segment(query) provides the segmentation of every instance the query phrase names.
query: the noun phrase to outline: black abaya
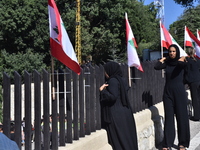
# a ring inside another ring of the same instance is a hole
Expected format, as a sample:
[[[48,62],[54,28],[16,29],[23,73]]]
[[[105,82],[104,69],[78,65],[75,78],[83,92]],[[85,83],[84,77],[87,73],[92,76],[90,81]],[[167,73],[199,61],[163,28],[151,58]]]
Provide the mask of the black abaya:
[[[109,86],[105,89],[101,91],[101,97],[102,117],[104,124],[104,128],[106,129],[108,137],[109,142],[113,149],[114,150],[138,150],[137,137],[135,122],[129,103],[125,106],[122,104],[121,97],[121,86],[127,87],[121,82],[116,78],[114,77],[109,79],[107,83],[108,83]],[[122,78],[119,75],[118,78],[121,78],[120,81]]]
[[[196,120],[200,120],[200,60],[197,58],[187,57],[186,60],[187,60],[187,64],[185,78],[187,84],[189,85],[191,94],[193,109],[193,119]]]

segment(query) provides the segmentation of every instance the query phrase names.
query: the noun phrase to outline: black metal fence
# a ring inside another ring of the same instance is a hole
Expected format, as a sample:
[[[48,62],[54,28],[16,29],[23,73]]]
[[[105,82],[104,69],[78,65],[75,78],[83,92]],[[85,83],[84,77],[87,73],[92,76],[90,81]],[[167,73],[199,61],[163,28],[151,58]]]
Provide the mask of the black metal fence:
[[[45,70],[41,73],[37,72],[36,70],[31,74],[25,71],[23,78],[24,91],[22,91],[22,78],[16,71],[14,77],[14,99],[11,100],[14,101],[15,140],[21,150],[21,141],[22,137],[21,134],[22,130],[21,125],[22,117],[25,116],[25,150],[31,150],[34,146],[34,149],[39,150],[43,149],[46,150],[52,149],[57,150],[59,146],[65,146],[66,143],[71,143],[75,140],[79,140],[79,138],[101,129],[101,122],[99,98],[99,88],[104,82],[104,70],[102,65],[98,66],[86,66],[81,70],[81,74],[79,75],[66,68],[64,71],[60,69],[52,75]],[[131,87],[129,91],[130,102],[134,112],[138,112],[151,106],[161,101],[165,81],[162,77],[161,71],[155,71],[153,68],[155,61],[142,62],[144,73],[143,73],[134,68],[130,68],[131,80]],[[11,78],[4,72],[3,77],[3,130],[4,134],[10,137],[11,99]],[[128,82],[128,66],[122,63],[121,67],[125,77]],[[51,94],[51,83],[52,79],[54,79],[55,91]],[[34,122],[34,144],[31,143],[32,137],[32,125]],[[24,108],[22,108],[22,94],[24,94]],[[22,114],[22,109],[24,109],[25,114]],[[32,101],[34,101],[34,107],[32,106]],[[34,85],[32,90],[32,84]]]

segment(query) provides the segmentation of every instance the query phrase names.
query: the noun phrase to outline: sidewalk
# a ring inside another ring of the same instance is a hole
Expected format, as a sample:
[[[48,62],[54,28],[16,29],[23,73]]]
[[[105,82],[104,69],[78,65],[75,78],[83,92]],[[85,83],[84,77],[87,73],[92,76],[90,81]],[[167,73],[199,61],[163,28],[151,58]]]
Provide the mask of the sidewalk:
[[[200,137],[200,121],[191,121],[190,119],[190,133],[191,137],[190,146],[187,150],[200,150],[200,139],[199,141]],[[174,147],[173,146],[172,150],[176,150],[178,149],[177,144],[178,146],[178,141],[177,137],[175,138]],[[156,148],[151,149],[154,150],[162,150],[161,146],[160,146]]]

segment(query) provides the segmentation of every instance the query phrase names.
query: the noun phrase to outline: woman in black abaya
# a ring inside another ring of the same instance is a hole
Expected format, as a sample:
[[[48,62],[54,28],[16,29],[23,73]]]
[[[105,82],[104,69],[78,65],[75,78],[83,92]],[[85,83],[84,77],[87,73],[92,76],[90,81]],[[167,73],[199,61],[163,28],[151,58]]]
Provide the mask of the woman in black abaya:
[[[134,117],[128,100],[128,85],[122,77],[122,72],[118,63],[113,62],[109,62],[104,65],[106,80],[106,84],[103,84],[100,88],[100,98],[102,114],[103,127],[106,129],[108,137],[109,144],[112,146],[113,150],[138,150],[137,137],[137,136]]]
[[[187,146],[189,148],[190,138],[189,121],[187,109],[187,98],[185,88],[183,81],[184,69],[186,65],[185,58],[186,57],[180,57],[180,52],[178,46],[174,44],[171,44],[168,50],[169,57],[164,57],[160,60],[157,63],[154,68],[157,70],[165,69],[166,75],[166,81],[164,89],[163,97],[163,101],[165,114],[164,135],[163,146],[163,150],[168,150],[172,148],[170,147],[173,147],[175,136],[175,122],[174,117],[176,117],[177,124],[178,138],[178,142],[179,150],[185,150]]]
[[[200,119],[200,58],[199,60],[196,56],[195,58],[195,49],[193,47],[189,47],[187,52],[189,57],[186,57],[187,64],[185,77],[186,81],[189,86],[192,100],[193,111],[193,115],[190,119],[194,121],[199,121]]]

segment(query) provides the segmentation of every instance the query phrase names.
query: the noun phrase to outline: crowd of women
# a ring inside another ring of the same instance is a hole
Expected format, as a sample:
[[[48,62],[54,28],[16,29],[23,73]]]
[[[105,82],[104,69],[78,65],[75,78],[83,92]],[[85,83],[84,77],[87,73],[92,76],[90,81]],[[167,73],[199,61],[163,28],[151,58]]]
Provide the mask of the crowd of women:
[[[177,45],[174,44],[169,46],[168,52],[168,56],[163,58],[159,60],[153,68],[157,70],[165,69],[165,76],[166,80],[163,95],[163,102],[165,115],[164,130],[164,136],[162,144],[162,150],[169,150],[173,147],[175,138],[175,117],[177,124],[178,144],[179,150],[184,150],[189,147],[190,141],[190,134],[189,119],[196,121],[200,121],[200,60],[195,57],[195,50],[191,47],[187,48],[188,57],[180,56],[180,51]],[[105,75],[105,83],[99,88],[100,92],[100,98],[102,118],[102,127],[106,129],[109,142],[113,149],[114,150],[138,150],[137,134],[136,129],[134,117],[129,103],[128,96],[128,91],[129,87],[122,76],[122,72],[118,63],[114,62],[109,62],[104,65]],[[186,83],[190,89],[193,107],[193,116],[189,118],[187,107],[187,101],[188,101],[185,88]]]

